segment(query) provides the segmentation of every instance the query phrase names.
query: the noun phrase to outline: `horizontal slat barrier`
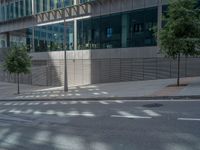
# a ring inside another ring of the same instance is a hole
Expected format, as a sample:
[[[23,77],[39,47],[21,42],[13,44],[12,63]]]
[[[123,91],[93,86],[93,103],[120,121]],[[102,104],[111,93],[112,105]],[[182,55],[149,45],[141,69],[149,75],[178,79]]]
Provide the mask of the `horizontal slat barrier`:
[[[177,61],[165,58],[143,58],[139,59],[133,58],[108,58],[106,59],[77,59],[75,60],[71,59],[67,61],[68,82],[69,86],[84,85],[94,83],[101,83],[114,82],[127,81],[150,80],[158,79],[177,78]],[[25,75],[21,75],[20,80],[21,83],[37,85],[43,85],[56,86],[63,85],[64,79],[64,60],[42,60],[33,62],[31,74]],[[181,68],[180,72],[182,77],[200,76],[200,68],[199,70],[200,62],[200,58],[181,58]],[[16,82],[16,76],[0,70],[0,80],[10,82]]]

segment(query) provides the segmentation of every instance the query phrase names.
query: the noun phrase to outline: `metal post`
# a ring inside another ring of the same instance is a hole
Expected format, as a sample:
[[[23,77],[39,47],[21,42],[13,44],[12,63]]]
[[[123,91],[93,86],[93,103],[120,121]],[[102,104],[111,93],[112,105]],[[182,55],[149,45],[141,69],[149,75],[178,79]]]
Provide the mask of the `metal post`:
[[[158,16],[157,29],[157,46],[160,46],[160,42],[159,37],[160,31],[162,28],[162,0],[158,0]]]
[[[35,52],[35,28],[33,25],[32,30],[32,48],[31,52]],[[32,15],[35,15],[35,6],[34,8],[35,5],[34,0],[31,1],[32,5],[30,6],[32,6],[31,11],[32,9]]]
[[[177,86],[180,86],[180,55],[181,57],[180,52],[177,57],[178,57],[177,60],[178,61],[177,63],[178,67],[177,65],[178,68],[177,75]]]
[[[74,51],[78,49],[77,40],[77,20],[75,18],[74,23]]]
[[[64,17],[64,40],[63,44],[64,48],[64,91],[67,92],[68,90],[68,86],[67,71],[67,55],[66,40],[66,21]]]

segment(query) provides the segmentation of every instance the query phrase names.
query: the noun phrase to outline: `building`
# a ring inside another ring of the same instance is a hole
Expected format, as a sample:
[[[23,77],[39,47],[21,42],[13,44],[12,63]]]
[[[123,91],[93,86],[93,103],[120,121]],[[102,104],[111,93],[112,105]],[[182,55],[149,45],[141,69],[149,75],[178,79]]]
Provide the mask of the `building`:
[[[155,29],[160,29],[162,25],[161,16],[167,9],[167,0],[0,0],[0,54],[1,57],[8,47],[15,45],[19,45],[23,44],[28,46],[33,59],[32,73],[28,75],[21,75],[21,82],[36,85],[63,85],[64,81],[64,49],[67,49],[67,64],[68,80],[69,86],[78,85],[84,85],[94,83],[145,80],[168,78],[172,78],[176,77],[177,66],[176,61],[165,58],[160,54],[159,48],[155,34]],[[199,58],[182,58],[181,65],[181,77],[200,75],[200,69],[197,67],[200,62]],[[15,76],[2,71],[0,72],[0,80],[5,81],[15,82]]]

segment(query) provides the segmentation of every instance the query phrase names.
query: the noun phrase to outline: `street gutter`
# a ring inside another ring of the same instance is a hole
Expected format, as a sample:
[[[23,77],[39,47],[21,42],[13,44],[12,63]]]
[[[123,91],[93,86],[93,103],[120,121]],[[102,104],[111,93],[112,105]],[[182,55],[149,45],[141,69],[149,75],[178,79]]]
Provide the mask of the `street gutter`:
[[[148,100],[180,100],[200,100],[200,95],[191,95],[189,96],[149,96],[133,97],[99,97],[77,98],[61,98],[57,97],[47,98],[21,98],[23,99],[17,98],[6,98],[4,99],[0,98],[0,101],[100,101],[105,100],[103,101],[116,100]]]

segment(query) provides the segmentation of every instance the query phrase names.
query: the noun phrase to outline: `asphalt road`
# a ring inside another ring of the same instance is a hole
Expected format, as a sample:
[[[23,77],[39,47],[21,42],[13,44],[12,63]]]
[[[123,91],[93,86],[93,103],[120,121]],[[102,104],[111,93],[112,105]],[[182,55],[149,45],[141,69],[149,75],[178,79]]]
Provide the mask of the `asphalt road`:
[[[74,101],[67,102],[63,101],[39,102],[0,102],[0,150],[200,150],[200,101],[157,101],[103,101],[95,102],[82,101],[78,102]]]

